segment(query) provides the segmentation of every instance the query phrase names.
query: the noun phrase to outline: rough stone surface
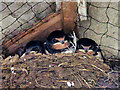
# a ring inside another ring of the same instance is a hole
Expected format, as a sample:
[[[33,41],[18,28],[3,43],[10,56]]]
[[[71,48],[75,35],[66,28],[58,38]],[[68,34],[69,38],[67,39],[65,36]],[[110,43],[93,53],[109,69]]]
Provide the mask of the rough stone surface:
[[[23,2],[13,2],[12,4],[7,2],[3,3],[1,3],[2,5],[2,7],[0,11],[2,10],[2,17],[0,18],[0,22],[2,22],[2,26],[3,32],[1,33],[5,33],[1,36],[5,37],[3,36],[8,35],[5,39],[6,39],[6,41],[10,39],[11,37],[12,39],[12,36],[16,35],[22,31],[27,29],[33,26],[33,24],[37,23],[36,22],[41,20],[49,15],[54,12],[55,8],[55,4],[52,3],[54,2],[47,2],[49,3],[43,2],[31,2],[27,3]]]
[[[118,12],[119,14],[118,7],[118,3],[116,2],[111,2],[108,9],[107,8],[107,7],[109,3],[110,2],[93,2],[95,3],[90,3],[92,4],[89,9],[89,14],[92,18],[89,17],[87,21],[83,21],[81,22],[81,26],[84,26],[80,28],[80,37],[86,37],[90,38],[94,40],[99,44],[103,45],[105,46],[101,46],[102,49],[106,51],[106,50],[109,51],[108,56],[111,56],[113,54],[117,56],[118,54],[118,25],[119,27],[118,22]],[[109,22],[109,24],[105,23],[108,22]],[[85,34],[82,33],[86,32],[85,33]],[[86,29],[89,28],[88,30]],[[110,47],[112,48],[109,48]]]

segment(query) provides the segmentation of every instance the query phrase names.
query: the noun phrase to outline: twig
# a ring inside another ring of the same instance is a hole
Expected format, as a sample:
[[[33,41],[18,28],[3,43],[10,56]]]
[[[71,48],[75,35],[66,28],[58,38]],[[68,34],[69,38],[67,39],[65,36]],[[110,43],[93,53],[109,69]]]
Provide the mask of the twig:
[[[92,64],[90,65],[98,69],[106,75],[105,71],[98,67]]]
[[[93,70],[83,69],[78,69],[81,71],[91,71]]]
[[[35,80],[36,84],[41,87],[47,88],[47,87],[39,84],[35,78]]]
[[[83,77],[79,75],[79,73],[76,74],[86,83],[86,84],[90,89],[91,87],[90,86],[85,79],[81,78]]]
[[[74,73],[72,74],[77,79],[78,82],[80,84],[81,88],[83,83],[80,79],[78,79],[78,77]],[[81,83],[80,82],[81,81]],[[82,84],[81,84],[82,83]]]

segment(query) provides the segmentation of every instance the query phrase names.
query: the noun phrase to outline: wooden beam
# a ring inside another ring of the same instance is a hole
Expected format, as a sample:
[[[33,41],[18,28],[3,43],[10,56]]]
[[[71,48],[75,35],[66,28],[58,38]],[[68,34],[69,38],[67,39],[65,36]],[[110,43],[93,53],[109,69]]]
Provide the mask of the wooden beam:
[[[51,32],[57,29],[61,30],[62,28],[61,15],[58,11],[58,13],[55,13],[46,18],[40,22],[38,23],[34,26],[28,30],[26,31],[24,31],[19,34],[15,37],[3,44],[3,48],[4,46],[7,50],[7,53],[12,54],[10,53],[14,53],[19,47],[25,46],[28,42],[32,40],[36,40],[45,41],[45,40],[49,34]]]
[[[75,23],[74,23],[76,19],[77,7],[76,9],[77,2],[62,2],[61,5],[62,9],[61,7],[62,11],[61,9],[62,13],[63,27],[64,31],[68,34],[72,31],[75,25]]]

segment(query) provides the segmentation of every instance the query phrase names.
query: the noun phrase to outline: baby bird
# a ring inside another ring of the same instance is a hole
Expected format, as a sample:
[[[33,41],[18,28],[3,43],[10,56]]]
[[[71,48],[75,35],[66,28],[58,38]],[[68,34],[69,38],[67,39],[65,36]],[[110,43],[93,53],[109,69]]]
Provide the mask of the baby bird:
[[[25,50],[26,48],[26,53],[28,53],[32,51],[35,51],[43,54],[45,51],[44,52],[44,47],[43,43],[37,40],[33,41],[31,41],[26,45]]]
[[[88,38],[82,38],[78,40],[77,43],[77,47],[76,52],[81,52],[89,54],[87,55],[92,55],[97,57],[101,57],[104,61],[105,63],[105,59],[98,44],[93,40]]]
[[[63,53],[61,52],[66,53],[72,53],[74,51],[72,42],[71,42],[69,38],[63,31],[57,30],[52,32],[51,32],[47,39],[45,43],[45,47],[46,51],[49,51],[47,52],[51,54],[58,53]]]
[[[45,53],[44,47],[43,43],[37,40],[33,40],[35,41],[29,41],[31,42],[27,43],[25,47],[20,48],[17,52],[17,53],[19,56],[20,57],[24,57],[24,56],[32,51],[36,51],[38,53],[43,53],[41,54]]]

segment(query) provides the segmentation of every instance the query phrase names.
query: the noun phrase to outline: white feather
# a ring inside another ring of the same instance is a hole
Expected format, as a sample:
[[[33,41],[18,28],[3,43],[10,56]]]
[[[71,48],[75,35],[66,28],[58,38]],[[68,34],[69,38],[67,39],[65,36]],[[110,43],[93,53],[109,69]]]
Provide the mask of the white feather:
[[[26,54],[25,52],[21,57],[21,58],[25,56]]]
[[[11,71],[15,70],[14,69],[14,67],[11,67]]]
[[[74,82],[72,82],[71,85],[74,86]]]
[[[71,87],[71,83],[69,82],[67,82],[67,84],[70,88]]]

